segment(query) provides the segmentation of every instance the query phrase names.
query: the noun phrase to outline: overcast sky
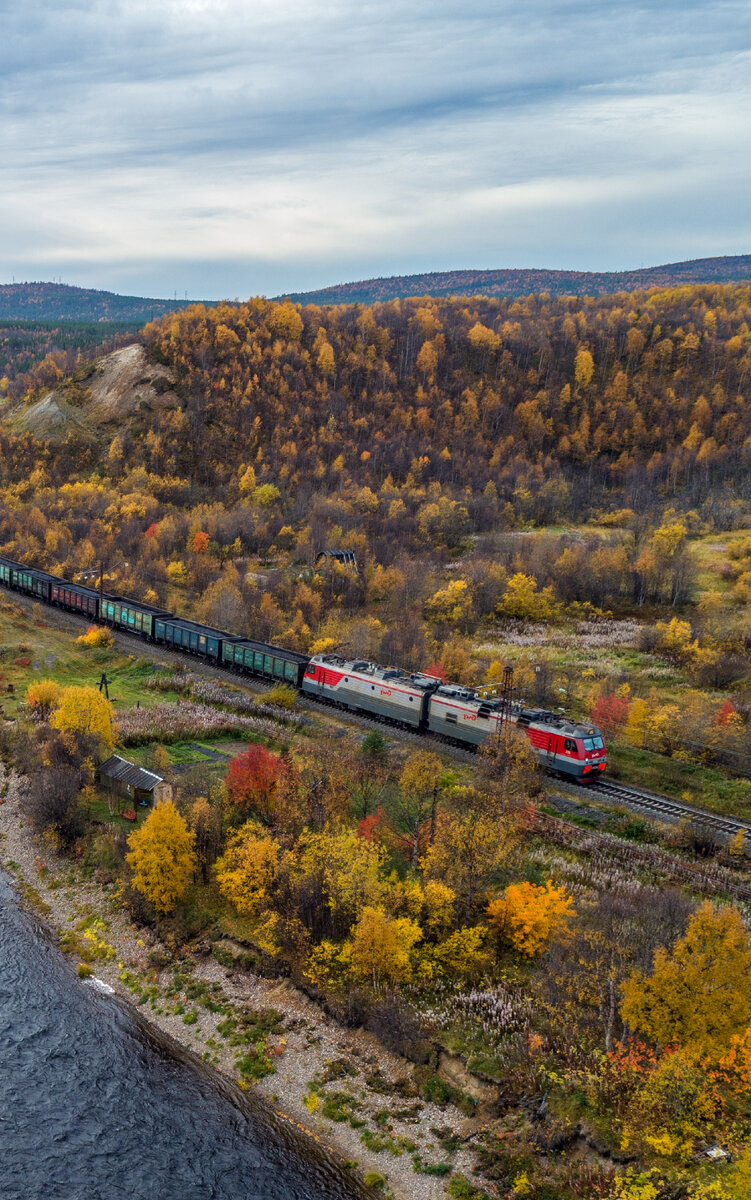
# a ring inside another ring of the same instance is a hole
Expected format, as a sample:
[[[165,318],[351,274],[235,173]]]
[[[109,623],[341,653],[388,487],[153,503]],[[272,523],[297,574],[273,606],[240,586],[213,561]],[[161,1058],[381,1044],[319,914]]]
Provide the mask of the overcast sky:
[[[271,294],[365,277],[468,267],[631,268],[687,258],[751,252],[751,6],[746,1],[653,0],[634,6],[599,0],[378,0],[0,0],[0,280],[49,279],[137,294],[210,298]]]

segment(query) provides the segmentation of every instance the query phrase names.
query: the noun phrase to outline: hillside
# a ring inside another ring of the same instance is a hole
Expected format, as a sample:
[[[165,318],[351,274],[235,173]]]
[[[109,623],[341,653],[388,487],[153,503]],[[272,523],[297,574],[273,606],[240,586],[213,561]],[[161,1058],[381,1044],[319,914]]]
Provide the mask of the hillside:
[[[413,296],[447,297],[480,295],[506,297],[517,297],[544,292],[554,295],[604,295],[654,288],[667,288],[685,284],[742,282],[751,279],[751,255],[697,259],[630,271],[605,273],[536,269],[464,270],[372,279],[336,285],[313,291],[290,294],[289,298],[298,303],[327,305],[349,303],[369,304]]]
[[[407,301],[330,310],[257,300],[245,304],[190,308],[144,327],[142,348],[127,347],[90,368],[82,364],[65,384],[41,386],[23,402],[6,401],[0,433],[0,540],[55,570],[73,570],[90,565],[84,558],[128,559],[132,571],[148,563],[149,584],[159,597],[167,592],[167,564],[184,556],[198,530],[213,548],[208,558],[189,552],[191,585],[202,594],[227,561],[261,555],[285,563],[311,561],[321,546],[354,546],[362,563],[387,566],[400,557],[442,559],[466,552],[477,540],[517,528],[587,520],[605,511],[635,510],[644,525],[670,507],[690,510],[721,528],[735,527],[751,510],[749,459],[751,452],[751,287],[704,286],[585,300],[544,298]],[[80,508],[56,499],[56,489],[75,480],[82,498]],[[61,528],[48,539],[26,505]],[[47,490],[26,486],[41,462]],[[633,563],[623,560],[619,576],[626,591]],[[77,532],[72,540],[62,530],[72,518]],[[152,524],[162,531],[156,540],[143,537]]]
[[[0,321],[22,321],[45,322],[49,321],[122,322],[141,324],[172,311],[186,307],[191,302],[118,295],[114,293],[47,282],[26,282],[0,285]]]
[[[161,409],[177,406],[177,398],[172,390],[173,376],[171,371],[150,362],[143,347],[132,343],[83,368],[58,388],[44,393],[32,403],[9,409],[4,416],[5,427],[16,431],[29,433],[42,440],[54,441],[67,438],[70,433],[94,439],[110,427],[116,433],[124,422],[129,422],[132,429],[139,418],[148,424]]]

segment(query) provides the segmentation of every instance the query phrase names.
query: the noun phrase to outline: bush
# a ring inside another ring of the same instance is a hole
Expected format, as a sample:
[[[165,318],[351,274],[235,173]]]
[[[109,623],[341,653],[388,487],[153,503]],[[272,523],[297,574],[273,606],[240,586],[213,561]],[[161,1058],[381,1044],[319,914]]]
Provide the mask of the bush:
[[[434,1049],[415,1013],[398,994],[399,993],[388,993],[381,1001],[375,1004],[371,1010],[367,1027],[382,1043],[388,1049],[417,1064],[427,1064],[434,1058]]]
[[[364,1184],[368,1187],[381,1190],[385,1187],[386,1181],[384,1176],[377,1172],[367,1172],[364,1177]]]
[[[276,684],[260,702],[262,703],[266,700],[284,709],[288,710],[292,709],[297,699],[297,692],[295,688],[285,684]]]
[[[76,638],[77,644],[82,646],[96,648],[111,648],[114,644],[114,636],[111,630],[104,626],[90,626],[85,633]]]
[[[79,796],[81,780],[80,772],[72,765],[53,768],[43,768],[32,776],[23,800],[23,805],[37,831],[42,832],[50,830],[55,833],[62,848],[70,849],[85,831],[86,823]]]

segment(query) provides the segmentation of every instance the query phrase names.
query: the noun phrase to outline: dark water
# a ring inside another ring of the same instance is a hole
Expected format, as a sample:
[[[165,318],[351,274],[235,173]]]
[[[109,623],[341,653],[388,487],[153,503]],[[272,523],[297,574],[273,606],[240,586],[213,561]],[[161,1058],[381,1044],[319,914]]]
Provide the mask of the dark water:
[[[244,1098],[149,1031],[118,1001],[81,982],[32,917],[20,910],[13,891],[0,874],[0,1197],[4,1200],[204,1200],[340,1200],[361,1195],[357,1187],[310,1142]]]

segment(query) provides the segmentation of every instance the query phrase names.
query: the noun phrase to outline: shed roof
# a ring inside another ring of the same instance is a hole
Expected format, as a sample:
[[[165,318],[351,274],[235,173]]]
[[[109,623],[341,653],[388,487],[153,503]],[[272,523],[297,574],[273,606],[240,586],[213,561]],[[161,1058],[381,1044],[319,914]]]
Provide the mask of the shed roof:
[[[123,782],[143,791],[152,791],[158,784],[164,782],[161,776],[146,770],[116,755],[112,756],[98,767],[99,775]]]

